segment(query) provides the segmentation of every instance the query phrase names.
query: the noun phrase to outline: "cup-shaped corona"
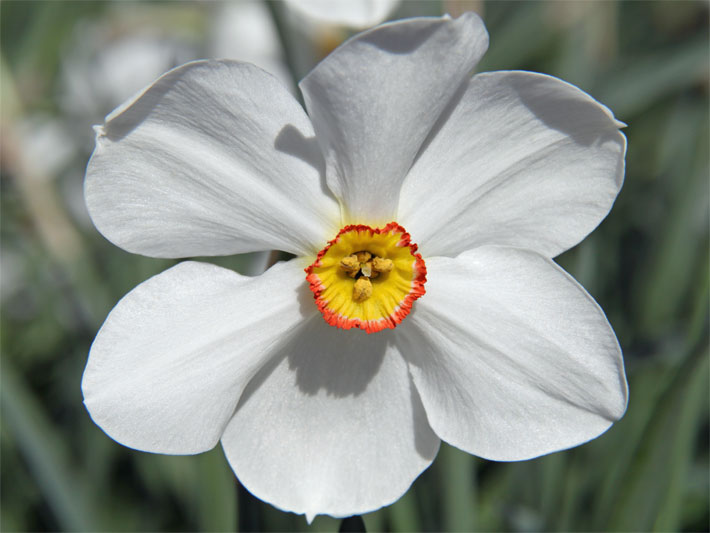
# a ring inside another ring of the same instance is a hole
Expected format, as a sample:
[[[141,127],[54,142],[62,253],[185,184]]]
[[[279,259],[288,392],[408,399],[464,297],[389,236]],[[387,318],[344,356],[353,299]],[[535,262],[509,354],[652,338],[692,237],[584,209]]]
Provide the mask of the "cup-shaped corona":
[[[345,329],[356,327],[371,333],[394,328],[410,313],[413,301],[425,294],[426,270],[425,264],[406,230],[394,221],[381,228],[375,228],[365,225],[350,225],[341,229],[337,236],[320,251],[314,263],[305,269],[310,288],[314,294],[317,306],[328,324]]]

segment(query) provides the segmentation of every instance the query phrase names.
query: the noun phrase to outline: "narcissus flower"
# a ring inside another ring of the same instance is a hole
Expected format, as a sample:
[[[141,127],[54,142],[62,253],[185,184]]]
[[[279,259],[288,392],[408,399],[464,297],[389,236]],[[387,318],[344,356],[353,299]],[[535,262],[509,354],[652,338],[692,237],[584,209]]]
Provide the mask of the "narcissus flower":
[[[357,29],[363,29],[374,25],[383,22],[399,3],[399,0],[286,0],[286,4],[291,10],[312,21],[324,24],[339,25]]]
[[[476,14],[457,18],[422,18],[388,24],[353,37],[318,65],[300,84],[308,114],[272,76],[249,64],[227,61],[195,62],[170,71],[134,99],[113,112],[97,131],[97,145],[86,172],[85,195],[95,225],[111,242],[133,253],[174,258],[279,249],[298,256],[252,278],[207,263],[186,261],[140,284],[117,304],[94,340],[83,380],[84,401],[94,421],[117,442],[136,449],[169,454],[205,452],[220,442],[237,477],[254,495],[282,509],[298,513],[342,516],[367,512],[396,501],[435,457],[441,439],[478,457],[506,461],[527,459],[584,443],[605,431],[625,411],[627,390],[620,348],[603,312],[584,289],[550,259],[581,241],[608,213],[622,184],[626,141],[609,109],[560,79],[529,72],[470,73],[488,46],[487,32]]]

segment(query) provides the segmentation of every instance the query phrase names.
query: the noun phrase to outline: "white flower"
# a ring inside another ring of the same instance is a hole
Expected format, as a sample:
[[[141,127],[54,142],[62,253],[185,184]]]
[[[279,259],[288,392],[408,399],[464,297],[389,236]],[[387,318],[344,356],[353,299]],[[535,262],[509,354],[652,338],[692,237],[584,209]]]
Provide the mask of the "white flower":
[[[213,2],[214,12],[209,32],[210,48],[210,57],[230,58],[251,63],[276,76],[293,94],[297,91],[285,62],[279,35],[266,3],[261,0],[241,0],[237,2]]]
[[[308,21],[331,25],[339,25],[359,29],[363,29],[383,22],[399,4],[400,0],[286,0],[286,6]]]
[[[298,513],[343,516],[370,511],[396,501],[435,457],[441,439],[472,454],[495,460],[522,460],[578,445],[603,433],[625,411],[627,392],[620,347],[600,307],[552,258],[581,241],[607,214],[623,182],[625,139],[610,111],[577,88],[555,78],[528,72],[470,73],[488,46],[488,34],[476,14],[457,18],[421,18],[391,23],[358,35],[333,52],[300,83],[309,115],[272,76],[248,64],[226,61],[193,62],[167,73],[136,99],[113,112],[98,130],[96,149],[88,165],[85,194],[93,222],[108,239],[128,251],[156,257],[184,257],[279,249],[299,256],[252,279],[204,262],[184,262],[134,288],[111,312],[93,344],[82,384],[86,405],[94,421],[116,441],[136,449],[171,454],[199,454],[220,442],[237,477],[254,495],[282,509]],[[395,224],[381,233],[345,231],[335,244],[327,245],[348,223],[380,228],[393,221],[407,230],[424,261]]]

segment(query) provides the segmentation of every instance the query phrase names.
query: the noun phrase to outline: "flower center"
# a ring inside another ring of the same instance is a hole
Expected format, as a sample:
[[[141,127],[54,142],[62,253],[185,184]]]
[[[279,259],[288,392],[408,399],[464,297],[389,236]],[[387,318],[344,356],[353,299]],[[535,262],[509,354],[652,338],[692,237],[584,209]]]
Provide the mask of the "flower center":
[[[394,221],[381,228],[374,228],[364,225],[350,225],[343,228],[318,255],[315,262],[305,269],[310,287],[318,307],[327,323],[338,328],[349,329],[356,327],[371,333],[396,327],[409,313],[413,302],[425,293],[426,267],[421,255],[417,253],[417,245],[410,242],[410,235]]]
[[[369,251],[360,251],[340,259],[339,268],[346,272],[350,277],[356,279],[353,288],[353,300],[360,303],[368,299],[372,294],[373,288],[370,280],[382,274],[386,274],[392,271],[394,266],[393,261],[390,259],[373,256]]]

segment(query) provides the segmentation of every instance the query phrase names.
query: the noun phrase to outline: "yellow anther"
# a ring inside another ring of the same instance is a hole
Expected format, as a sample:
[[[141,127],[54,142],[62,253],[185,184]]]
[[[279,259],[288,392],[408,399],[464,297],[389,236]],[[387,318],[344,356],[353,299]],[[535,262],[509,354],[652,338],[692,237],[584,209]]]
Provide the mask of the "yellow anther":
[[[360,264],[358,260],[355,255],[351,255],[342,258],[340,262],[340,267],[344,270],[357,273],[360,268]]]
[[[388,259],[384,259],[379,257],[375,257],[372,262],[372,267],[376,272],[381,273],[387,273],[392,271],[394,266],[392,260]]]
[[[372,294],[373,290],[372,285],[369,279],[365,277],[360,277],[355,283],[353,289],[353,300],[359,303],[363,302],[369,298]]]
[[[370,260],[372,256],[373,255],[366,251],[360,251],[355,254],[357,258],[357,260],[361,263],[365,263]]]
[[[386,273],[392,271],[393,267],[393,262],[389,259],[383,259],[373,255],[369,252],[365,251],[360,251],[341,258],[339,265],[340,269],[344,271],[350,277],[356,279],[353,289],[353,300],[356,302],[364,302],[372,295],[373,289],[370,279],[374,279],[382,273]]]

